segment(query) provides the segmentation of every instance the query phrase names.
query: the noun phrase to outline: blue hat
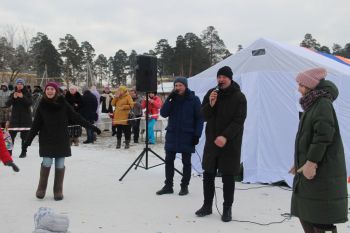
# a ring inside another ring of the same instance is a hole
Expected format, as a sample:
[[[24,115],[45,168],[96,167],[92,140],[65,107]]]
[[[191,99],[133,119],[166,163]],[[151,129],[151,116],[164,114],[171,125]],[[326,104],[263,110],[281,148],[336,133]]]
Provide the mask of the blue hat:
[[[23,83],[21,84],[25,85],[25,80],[21,78],[17,78],[19,79],[16,79],[15,83],[16,85],[20,83]]]
[[[183,77],[177,77],[176,79],[175,77],[174,84],[174,85],[179,82],[183,84],[187,89],[188,87],[188,83],[187,78]]]

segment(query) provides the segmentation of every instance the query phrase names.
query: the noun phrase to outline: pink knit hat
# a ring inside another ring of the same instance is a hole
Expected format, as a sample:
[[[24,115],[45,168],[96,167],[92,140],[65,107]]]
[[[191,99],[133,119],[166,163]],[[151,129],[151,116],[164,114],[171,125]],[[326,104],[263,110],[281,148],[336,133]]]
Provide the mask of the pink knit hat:
[[[296,78],[297,83],[311,89],[315,89],[316,87],[323,78],[324,80],[327,74],[327,70],[323,68],[319,67],[321,68],[315,68],[307,70],[298,74]]]

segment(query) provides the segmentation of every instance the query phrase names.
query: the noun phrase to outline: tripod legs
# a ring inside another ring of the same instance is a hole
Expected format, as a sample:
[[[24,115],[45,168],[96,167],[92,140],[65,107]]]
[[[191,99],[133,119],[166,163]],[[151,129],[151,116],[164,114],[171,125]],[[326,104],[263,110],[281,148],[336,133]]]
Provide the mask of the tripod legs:
[[[149,167],[148,164],[148,151],[149,151],[155,155],[158,158],[165,163],[165,160],[155,152],[151,149],[147,147],[146,147],[134,161],[129,167],[119,180],[120,181],[124,180],[123,179],[131,169],[134,165],[135,166],[135,170],[139,167],[141,167],[147,170],[149,169],[163,164],[164,163],[159,164]],[[146,166],[144,167],[140,166],[140,164],[144,155],[146,155]],[[174,169],[175,171],[181,175],[182,175],[182,173],[176,169]]]

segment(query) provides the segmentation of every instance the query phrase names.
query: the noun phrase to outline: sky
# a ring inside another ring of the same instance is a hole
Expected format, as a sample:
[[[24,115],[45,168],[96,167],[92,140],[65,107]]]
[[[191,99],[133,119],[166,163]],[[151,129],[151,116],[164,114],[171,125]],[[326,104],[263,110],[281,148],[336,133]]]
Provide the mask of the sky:
[[[260,37],[264,37],[286,43],[297,45],[302,41],[306,33],[311,33],[318,42],[331,48],[335,42],[343,46],[350,41],[349,16],[350,0],[215,0],[114,0],[28,0],[24,1],[16,0],[0,0],[0,35],[5,33],[9,27],[16,28],[19,33],[24,28],[32,37],[38,32],[44,32],[58,48],[59,38],[63,38],[67,34],[73,35],[79,43],[86,41],[90,42],[95,49],[96,54],[102,53],[108,57],[114,55],[120,48],[129,54],[133,48],[139,54],[152,50],[160,39],[167,39],[170,45],[174,46],[177,36],[192,32],[199,36],[209,26],[214,26],[230,51],[234,53],[240,43],[245,48]]]

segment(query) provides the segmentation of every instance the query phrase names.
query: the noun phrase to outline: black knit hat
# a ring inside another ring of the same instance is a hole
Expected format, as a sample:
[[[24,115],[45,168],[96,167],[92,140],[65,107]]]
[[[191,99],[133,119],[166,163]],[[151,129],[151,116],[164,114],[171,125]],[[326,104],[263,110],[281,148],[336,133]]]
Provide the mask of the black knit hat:
[[[227,77],[232,80],[233,73],[230,67],[226,66],[225,66],[221,68],[220,68],[217,73],[217,78],[219,75],[223,75]]]

